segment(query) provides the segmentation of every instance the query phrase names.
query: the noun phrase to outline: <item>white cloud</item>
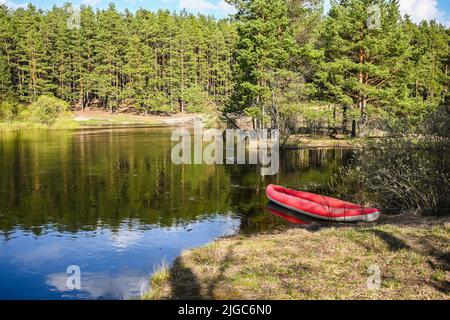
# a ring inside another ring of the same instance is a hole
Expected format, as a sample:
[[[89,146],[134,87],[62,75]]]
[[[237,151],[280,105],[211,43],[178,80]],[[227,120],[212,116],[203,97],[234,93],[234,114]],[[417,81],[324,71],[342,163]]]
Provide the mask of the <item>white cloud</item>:
[[[27,5],[27,3],[17,3],[13,1],[5,0],[0,0],[0,4],[3,5],[4,5],[11,9],[25,8]]]
[[[235,13],[235,8],[224,0],[221,0],[217,5],[218,9],[226,13]]]
[[[111,236],[112,244],[116,247],[120,249],[125,249],[137,243],[142,238],[143,234],[140,232],[133,229],[133,230],[121,228],[118,232],[116,232]]]
[[[215,8],[214,4],[208,1],[204,0],[180,0],[179,5],[180,8],[189,10],[193,10],[201,12],[207,11],[211,10]]]
[[[100,3],[101,2],[103,1],[101,0],[83,0],[83,4],[85,4],[85,5],[94,7]]]
[[[399,0],[400,11],[402,15],[408,14],[414,22],[418,23],[424,20],[435,20],[448,26],[450,26],[450,21],[445,17],[445,13],[439,10],[438,4],[438,0]],[[327,13],[331,7],[330,0],[325,0],[324,8],[324,12]]]
[[[224,0],[222,0],[215,2],[208,0],[179,0],[179,9],[185,9],[191,12],[198,13],[208,14],[213,13],[230,14],[235,12],[234,7],[229,4]]]
[[[399,0],[400,11],[403,15],[408,14],[414,22],[420,22],[423,20],[436,20],[442,22],[442,18],[444,17],[444,12],[440,11],[438,7],[438,0]]]
[[[129,299],[143,294],[148,291],[148,274],[141,275],[139,272],[133,273],[131,270],[130,272],[116,275],[113,275],[95,272],[81,272],[81,290],[77,291],[73,291],[67,287],[66,281],[67,281],[69,274],[65,273],[57,273],[51,274],[46,277],[46,283],[52,287],[53,291],[59,291],[62,295],[63,298],[94,299],[105,298],[114,299]]]

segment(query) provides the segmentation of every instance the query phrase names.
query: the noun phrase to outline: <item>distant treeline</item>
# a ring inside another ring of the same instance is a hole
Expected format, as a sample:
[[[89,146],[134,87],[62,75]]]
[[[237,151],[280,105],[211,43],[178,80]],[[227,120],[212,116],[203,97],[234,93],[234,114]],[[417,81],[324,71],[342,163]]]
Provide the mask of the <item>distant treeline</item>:
[[[137,10],[134,14],[128,11],[120,12],[111,4],[107,9],[94,11],[91,7],[81,7],[78,20],[69,4],[45,12],[30,5],[25,9],[10,10],[0,5],[0,100],[14,99],[23,103],[33,102],[41,95],[53,95],[81,108],[92,104],[113,110],[126,106],[141,112],[203,111],[206,104],[232,115],[245,115],[252,118],[255,127],[277,127],[291,133],[292,123],[300,118],[316,127],[331,127],[335,131],[346,131],[349,126],[361,128],[371,121],[397,122],[405,119],[414,124],[420,123],[443,103],[448,93],[450,52],[449,48],[450,30],[437,22],[412,23],[410,17],[401,17],[397,0],[344,0],[333,2],[330,11],[324,15],[323,0],[258,0],[252,1],[229,0],[238,10],[227,20],[179,12]]]
[[[25,9],[9,10],[4,6],[0,5],[0,100],[13,97],[25,103],[34,101],[41,95],[53,95],[70,103],[85,106],[95,101],[100,106],[112,109],[125,105],[144,111],[176,112],[182,110],[190,100],[195,101],[207,94],[214,103],[223,103],[232,90],[231,55],[236,39],[235,27],[228,22],[203,16],[198,17],[182,12],[173,15],[167,11],[152,12],[145,10],[139,10],[133,14],[127,11],[119,13],[112,3],[105,11],[82,6],[78,12],[68,4],[63,7],[55,7],[49,11],[42,11],[31,5]]]

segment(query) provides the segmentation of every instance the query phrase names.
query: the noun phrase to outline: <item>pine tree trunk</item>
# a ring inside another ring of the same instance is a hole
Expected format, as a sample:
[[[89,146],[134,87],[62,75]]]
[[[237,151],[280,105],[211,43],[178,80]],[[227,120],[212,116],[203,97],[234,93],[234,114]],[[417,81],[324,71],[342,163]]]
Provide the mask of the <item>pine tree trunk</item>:
[[[364,92],[363,92],[361,88],[359,95],[358,102],[358,106],[360,113],[360,126],[364,126],[366,122],[366,118],[365,113],[367,99]],[[367,83],[368,76],[367,72],[365,75],[361,70],[358,73],[358,79],[361,86],[362,86]],[[363,49],[361,47],[359,54],[359,61],[361,65],[365,63],[365,53]],[[353,130],[353,125],[352,127],[352,137],[354,133]]]
[[[343,108],[342,111],[343,118],[342,119],[342,133],[346,135],[348,122],[347,111],[348,107],[347,105],[343,105],[342,108]]]
[[[336,105],[333,105],[333,119],[332,130],[333,134],[336,134],[337,133],[336,122]]]
[[[444,88],[442,98],[442,102],[445,102],[445,98],[448,92],[448,84],[449,86],[448,80],[446,80],[444,86]],[[448,79],[448,65],[446,65],[445,68],[445,78]]]

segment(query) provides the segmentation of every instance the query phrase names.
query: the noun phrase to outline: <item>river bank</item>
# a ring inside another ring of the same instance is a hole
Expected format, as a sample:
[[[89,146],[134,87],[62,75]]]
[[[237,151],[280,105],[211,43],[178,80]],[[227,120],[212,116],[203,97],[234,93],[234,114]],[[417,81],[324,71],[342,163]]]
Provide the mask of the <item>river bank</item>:
[[[22,129],[71,129],[95,127],[114,126],[151,126],[174,125],[187,124],[192,123],[196,120],[201,120],[203,115],[197,114],[186,114],[164,115],[143,115],[123,113],[113,113],[97,110],[87,110],[83,111],[76,111],[67,115],[57,118],[51,125],[37,122],[16,120],[12,121],[6,121],[0,122],[0,131],[8,131]]]
[[[450,219],[445,217],[439,218],[399,217],[384,217],[377,224],[345,225],[315,225],[305,228],[297,228],[266,234],[261,234],[247,237],[239,235],[218,240],[208,245],[183,252],[174,262],[170,268],[165,266],[151,277],[151,289],[142,299],[448,299],[450,286],[449,263]],[[369,278],[378,267],[380,271],[381,288],[368,289]]]
[[[108,127],[129,127],[152,126],[164,126],[185,125],[192,124],[196,121],[201,121],[206,122],[206,127],[210,126],[208,115],[191,113],[167,115],[144,115],[128,113],[112,113],[105,111],[92,109],[94,110],[75,111],[67,115],[57,118],[51,125],[42,123],[22,120],[6,121],[0,121],[0,132],[5,131],[11,131],[25,129],[74,129],[85,128]],[[338,147],[347,148],[352,148],[360,146],[364,143],[364,139],[352,138],[333,138],[321,135],[301,134],[293,134],[280,147],[287,149],[316,148],[334,148]]]

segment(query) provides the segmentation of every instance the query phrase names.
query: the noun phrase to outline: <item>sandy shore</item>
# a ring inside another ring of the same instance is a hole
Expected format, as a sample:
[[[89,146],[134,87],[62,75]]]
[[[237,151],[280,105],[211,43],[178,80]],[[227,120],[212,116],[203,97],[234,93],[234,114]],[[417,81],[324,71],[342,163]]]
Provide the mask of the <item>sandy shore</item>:
[[[201,120],[203,115],[197,114],[180,114],[182,113],[171,115],[147,115],[149,116],[142,115],[123,113],[113,113],[97,110],[86,110],[84,111],[77,111],[73,112],[73,120],[84,126],[111,125],[156,125],[160,124],[171,125],[183,124],[188,123],[192,123],[196,120]]]

